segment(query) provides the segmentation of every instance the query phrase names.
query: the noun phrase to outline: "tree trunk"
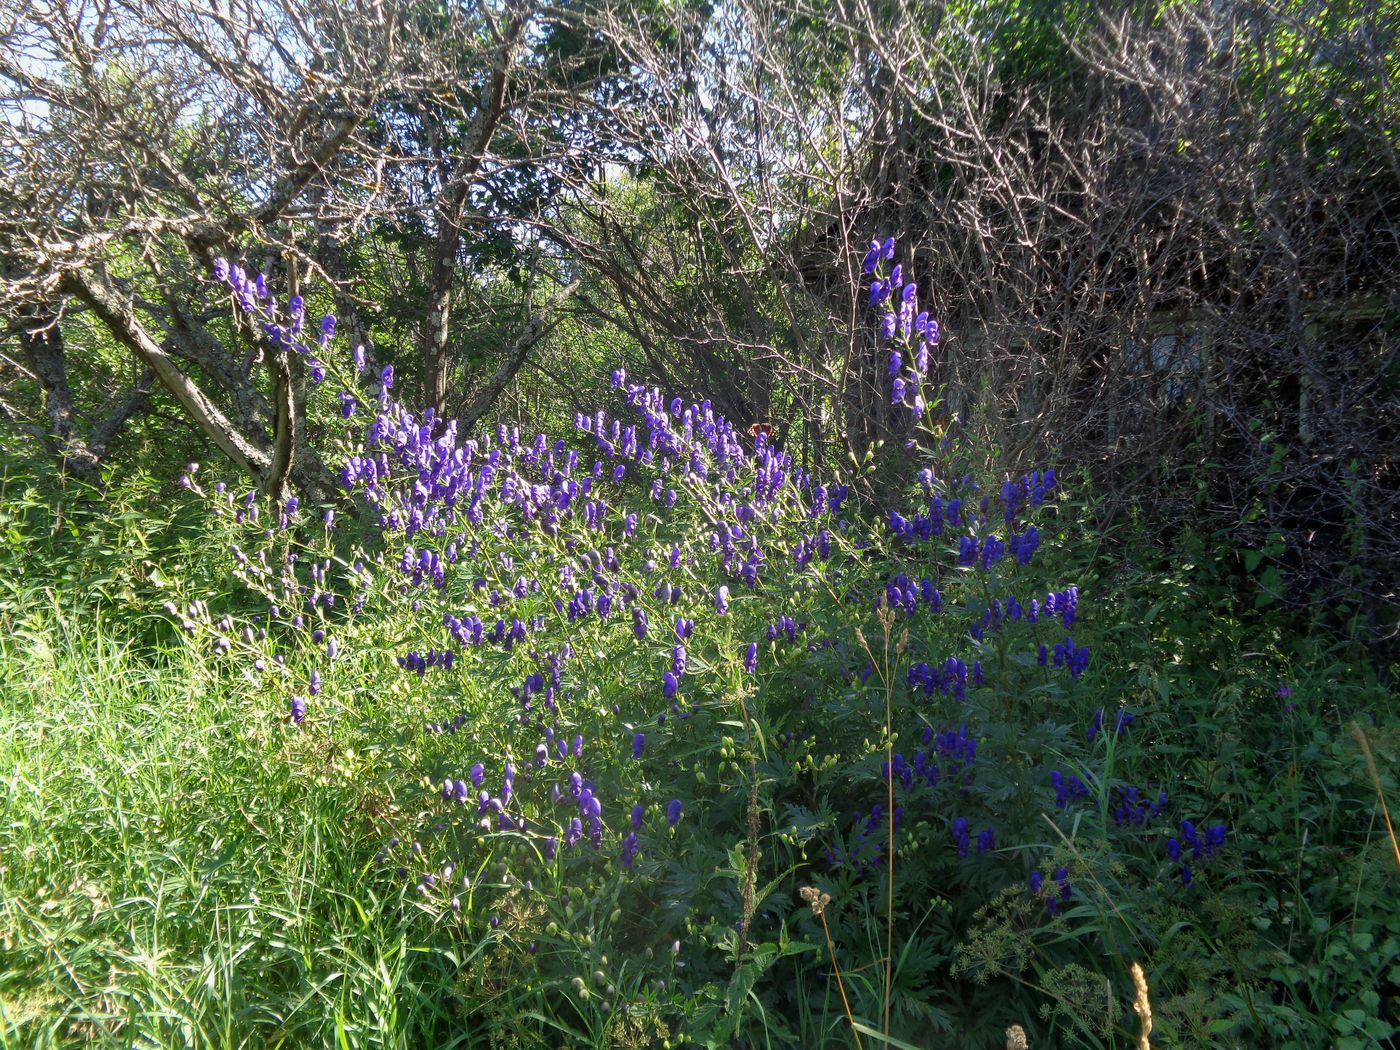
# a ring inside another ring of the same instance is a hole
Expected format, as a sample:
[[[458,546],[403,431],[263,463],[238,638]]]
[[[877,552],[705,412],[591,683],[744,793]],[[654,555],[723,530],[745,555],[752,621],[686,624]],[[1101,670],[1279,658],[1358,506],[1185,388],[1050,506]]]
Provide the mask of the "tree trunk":
[[[64,275],[64,288],[89,306],[117,340],[147,366],[176,401],[225,455],[250,477],[262,482],[272,465],[272,454],[261,441],[240,432],[195,382],[187,376],[141,324],[132,305],[107,285],[84,270],[74,269]]]

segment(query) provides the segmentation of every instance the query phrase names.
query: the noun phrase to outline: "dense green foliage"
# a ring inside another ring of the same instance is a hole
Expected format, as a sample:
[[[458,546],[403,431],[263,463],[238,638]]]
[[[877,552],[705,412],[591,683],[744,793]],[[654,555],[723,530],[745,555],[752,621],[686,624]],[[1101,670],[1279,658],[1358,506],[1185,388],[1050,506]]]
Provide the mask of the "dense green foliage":
[[[1169,551],[1145,547],[1135,522],[1103,535],[1088,524],[1088,477],[1063,478],[1041,503],[1013,495],[1007,529],[1042,540],[1034,559],[959,557],[960,543],[1002,531],[1000,464],[973,436],[924,433],[902,507],[964,497],[968,516],[921,538],[858,490],[878,457],[859,467],[838,514],[764,445],[695,447],[708,475],[624,452],[592,422],[560,444],[481,434],[507,482],[482,483],[479,519],[433,490],[456,442],[437,445],[384,394],[375,427],[321,413],[336,463],[381,447],[395,457],[372,503],[326,527],[319,510],[222,497],[201,469],[190,494],[133,473],[96,501],[13,476],[5,479],[0,604],[4,816],[0,823],[0,1042],[7,1046],[851,1045],[853,1023],[867,1045],[1001,1047],[1007,1025],[1022,1024],[1035,1046],[1136,1046],[1129,962],[1147,969],[1158,1046],[1365,1047],[1394,1040],[1400,959],[1397,869],[1377,790],[1395,798],[1400,732],[1362,647],[1256,601],[1223,537],[1185,530]],[[984,620],[1013,593],[1022,603],[1073,584],[1083,604],[1072,633],[1094,656],[1081,675],[1036,663],[1036,646],[1065,638],[1054,617]],[[571,769],[604,804],[597,844],[554,845],[572,814]],[[468,644],[444,620],[519,618],[525,644]],[[568,448],[611,510],[557,506]],[[966,687],[913,688],[911,667],[965,657]],[[483,763],[483,808],[444,798],[442,784]],[[761,551],[751,572],[708,539],[722,528]],[[941,778],[888,778],[919,752],[944,765]],[[508,491],[532,479],[553,494],[526,514]],[[345,361],[331,362],[324,400],[357,382]],[[1225,834],[1192,857],[1182,822]],[[414,669],[413,656],[452,649],[457,662]],[[831,896],[822,920],[799,894],[810,885]],[[671,625],[677,616],[696,623],[681,655]],[[628,863],[628,809],[643,811]],[[404,532],[412,507],[424,512],[427,532]],[[625,421],[630,409],[613,390],[605,407]],[[1167,851],[1176,837],[1194,877]],[[1140,796],[1139,818],[1114,815]]]

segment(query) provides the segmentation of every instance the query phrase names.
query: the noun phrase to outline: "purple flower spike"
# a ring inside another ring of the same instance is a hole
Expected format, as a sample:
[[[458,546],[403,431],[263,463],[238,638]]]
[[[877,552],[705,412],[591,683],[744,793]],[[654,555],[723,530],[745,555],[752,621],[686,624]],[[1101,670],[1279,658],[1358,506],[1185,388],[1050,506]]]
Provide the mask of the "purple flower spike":
[[[646,743],[646,734],[638,732],[633,736],[632,749],[633,757],[638,759],[641,758],[644,752]]]
[[[673,827],[677,826],[681,818],[683,809],[682,802],[678,799],[672,799],[667,806],[667,821],[669,826]]]
[[[638,841],[635,832],[629,832],[624,842],[620,858],[623,869],[630,870],[633,866],[637,855]]]
[[[305,699],[299,696],[292,697],[290,708],[290,714],[293,724],[300,725],[303,721],[305,717],[307,709],[307,703]]]

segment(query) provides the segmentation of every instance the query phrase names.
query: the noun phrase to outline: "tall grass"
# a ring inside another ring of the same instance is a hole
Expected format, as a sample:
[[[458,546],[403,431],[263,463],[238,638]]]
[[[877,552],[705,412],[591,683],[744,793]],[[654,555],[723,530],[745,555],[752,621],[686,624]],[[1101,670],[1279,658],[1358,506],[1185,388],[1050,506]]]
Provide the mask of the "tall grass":
[[[364,760],[354,738],[307,741],[283,732],[254,687],[213,677],[187,649],[141,659],[103,621],[48,613],[0,640],[0,1040],[3,1047],[108,1046],[469,1046],[485,1040],[453,1016],[463,947],[428,917],[368,877],[374,837],[374,762]]]

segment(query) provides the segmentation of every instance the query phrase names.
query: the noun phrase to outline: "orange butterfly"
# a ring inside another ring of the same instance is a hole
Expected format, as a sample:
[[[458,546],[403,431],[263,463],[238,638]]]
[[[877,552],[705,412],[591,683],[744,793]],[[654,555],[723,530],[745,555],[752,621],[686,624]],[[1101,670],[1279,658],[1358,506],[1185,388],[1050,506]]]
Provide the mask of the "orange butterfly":
[[[761,435],[772,439],[774,432],[774,428],[771,423],[763,422],[752,424],[749,428],[750,437],[757,439]]]

